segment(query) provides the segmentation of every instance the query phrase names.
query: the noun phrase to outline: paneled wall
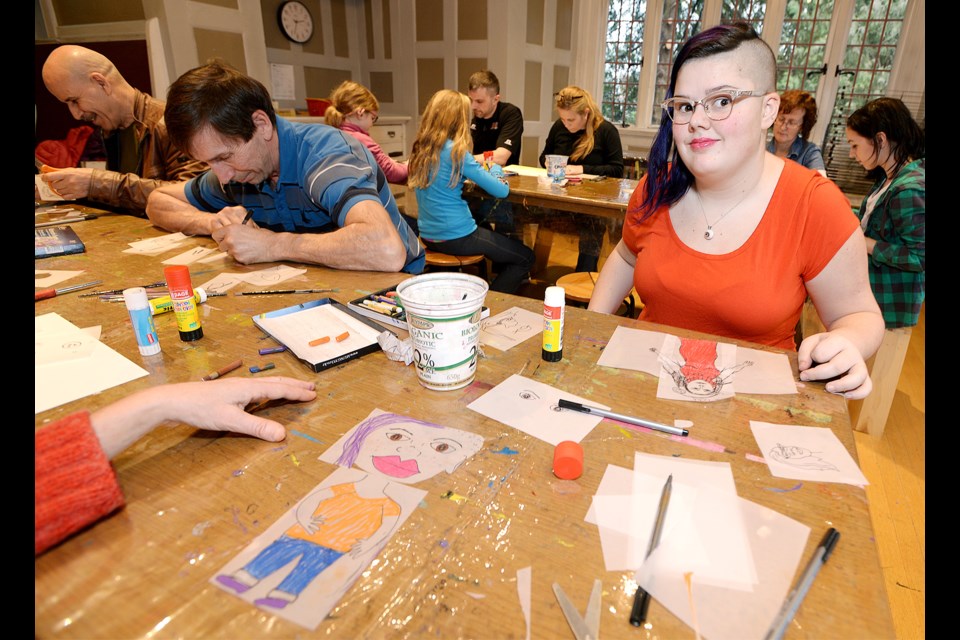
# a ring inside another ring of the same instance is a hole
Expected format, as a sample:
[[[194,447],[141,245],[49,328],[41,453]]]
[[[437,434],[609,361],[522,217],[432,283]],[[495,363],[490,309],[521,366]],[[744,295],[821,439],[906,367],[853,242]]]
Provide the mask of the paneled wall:
[[[555,114],[551,95],[577,77],[571,65],[578,36],[574,29],[576,11],[605,12],[604,0],[302,0],[313,16],[316,32],[306,44],[287,41],[278,28],[277,12],[283,0],[118,0],[117,4],[133,6],[115,14],[124,18],[114,25],[99,23],[82,24],[85,7],[103,7],[97,0],[36,0],[38,9],[46,14],[42,25],[38,20],[37,41],[81,41],[124,37],[146,40],[155,93],[162,98],[171,80],[212,56],[222,57],[275,90],[290,91],[292,97],[277,98],[280,108],[306,110],[306,97],[326,97],[339,82],[349,78],[365,84],[379,97],[382,114],[411,116],[406,139],[414,138],[419,114],[432,93],[441,88],[455,88],[465,93],[469,73],[487,67],[500,78],[502,99],[520,107],[525,116],[522,162],[534,165]],[[71,25],[56,23],[59,5],[70,6]],[[144,19],[131,18],[140,6]]]

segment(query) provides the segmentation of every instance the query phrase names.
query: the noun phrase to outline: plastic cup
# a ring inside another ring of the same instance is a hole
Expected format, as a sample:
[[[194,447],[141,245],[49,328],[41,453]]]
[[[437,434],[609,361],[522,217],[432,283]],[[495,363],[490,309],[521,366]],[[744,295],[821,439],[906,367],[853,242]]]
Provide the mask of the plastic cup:
[[[568,160],[568,156],[551,154],[545,156],[545,160],[548,178],[549,176],[554,183],[562,182],[565,178],[565,172]]]
[[[470,384],[475,377],[479,342],[481,311],[489,286],[485,280],[472,275],[460,273],[439,272],[415,276],[399,284],[396,290],[404,309],[414,350],[414,362],[420,384],[429,389],[442,391],[459,389]]]

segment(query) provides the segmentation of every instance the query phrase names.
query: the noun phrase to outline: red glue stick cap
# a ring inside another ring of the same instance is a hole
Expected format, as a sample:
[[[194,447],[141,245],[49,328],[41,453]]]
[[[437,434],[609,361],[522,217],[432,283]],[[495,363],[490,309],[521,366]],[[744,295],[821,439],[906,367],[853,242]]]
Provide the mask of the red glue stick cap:
[[[576,442],[567,440],[558,443],[555,448],[553,466],[553,472],[556,477],[563,479],[574,480],[581,476],[583,469],[583,448]]]

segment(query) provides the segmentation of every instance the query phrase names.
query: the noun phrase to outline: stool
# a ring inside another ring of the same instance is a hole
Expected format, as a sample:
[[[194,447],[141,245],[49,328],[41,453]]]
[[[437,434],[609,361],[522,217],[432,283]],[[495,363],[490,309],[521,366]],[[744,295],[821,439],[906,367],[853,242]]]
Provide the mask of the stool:
[[[599,274],[595,272],[574,272],[563,276],[557,280],[556,285],[564,288],[566,299],[585,307],[592,297],[596,280]],[[630,292],[624,300],[627,317],[634,317],[637,308],[644,309],[642,301],[638,304],[635,297],[635,291],[632,287]]]
[[[486,259],[483,254],[477,254],[457,256],[425,249],[426,261],[426,269],[463,271],[463,267],[477,265],[480,272],[480,277],[487,281],[487,270]]]

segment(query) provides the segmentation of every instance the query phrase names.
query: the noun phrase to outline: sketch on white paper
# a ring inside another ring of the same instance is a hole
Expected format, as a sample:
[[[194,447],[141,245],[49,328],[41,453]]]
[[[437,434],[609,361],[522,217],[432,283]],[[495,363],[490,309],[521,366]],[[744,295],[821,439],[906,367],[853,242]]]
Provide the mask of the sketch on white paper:
[[[286,265],[278,265],[249,273],[239,274],[239,278],[251,285],[262,287],[267,287],[278,284],[294,277],[305,274],[307,270],[290,267]]]
[[[863,486],[870,484],[850,454],[830,428],[782,425],[750,420],[751,430],[772,475],[783,478],[842,483]]]
[[[681,400],[712,401],[730,398],[735,394],[734,380],[736,372],[754,364],[748,360],[736,363],[737,346],[704,339],[682,338],[667,334],[660,349],[651,346],[652,351],[657,354],[662,367],[660,374],[657,397]]]
[[[213,253],[217,249],[199,246],[197,246],[182,253],[162,261],[162,264],[171,265],[188,265]]]
[[[175,232],[161,236],[128,243],[130,247],[122,252],[126,253],[155,256],[178,247],[189,237],[180,232]]]
[[[604,409],[608,407],[528,378],[514,374],[469,404],[468,408],[554,445],[565,440],[579,442],[601,421],[601,417],[579,412],[559,409],[558,402],[560,398],[587,404]]]
[[[406,486],[429,479],[441,472],[452,473],[483,446],[483,437],[477,434],[375,409],[320,456],[320,460],[341,466],[210,579],[211,583],[270,613],[310,629],[315,629],[382,549],[426,495],[426,491]]]
[[[735,350],[735,364],[726,366],[738,366],[747,362],[753,363],[736,371],[736,392],[755,394],[797,394],[797,380],[787,354],[737,346]],[[669,334],[617,326],[598,360],[598,365],[640,371],[659,377],[664,367],[658,358],[657,350],[661,350],[667,337],[678,338]]]
[[[479,341],[484,346],[489,346],[504,351],[536,335],[542,334],[544,323],[542,315],[517,307],[513,307],[494,316],[481,320]]]

